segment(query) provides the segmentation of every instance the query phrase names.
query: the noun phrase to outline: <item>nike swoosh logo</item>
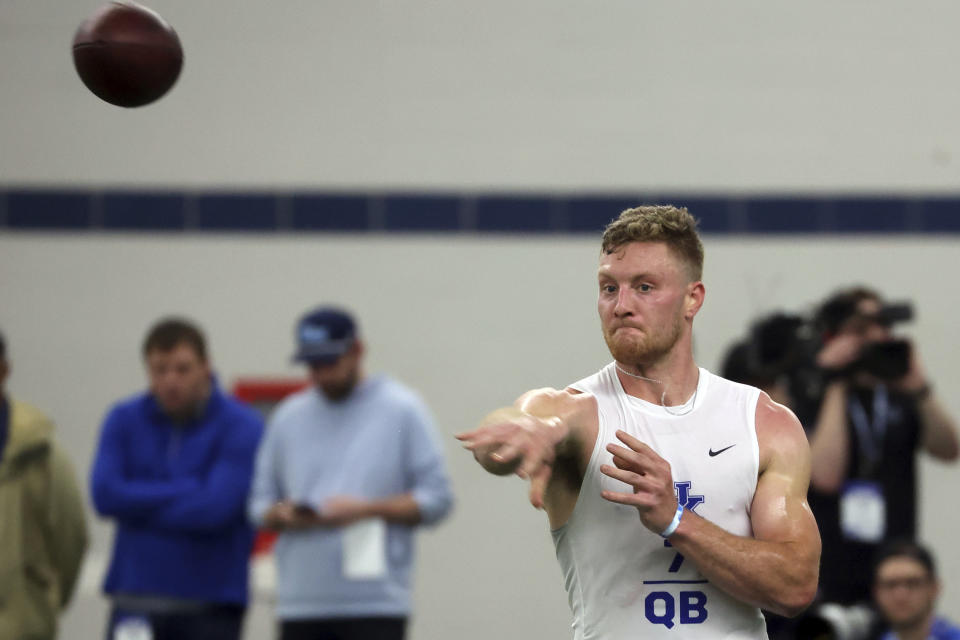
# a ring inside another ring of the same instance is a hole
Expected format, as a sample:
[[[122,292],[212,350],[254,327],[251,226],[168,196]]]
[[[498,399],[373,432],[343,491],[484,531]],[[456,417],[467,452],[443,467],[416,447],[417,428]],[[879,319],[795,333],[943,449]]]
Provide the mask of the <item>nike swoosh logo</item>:
[[[737,444],[733,444],[719,450],[715,451],[711,448],[708,452],[710,457],[713,457],[718,455],[722,453],[735,446]]]

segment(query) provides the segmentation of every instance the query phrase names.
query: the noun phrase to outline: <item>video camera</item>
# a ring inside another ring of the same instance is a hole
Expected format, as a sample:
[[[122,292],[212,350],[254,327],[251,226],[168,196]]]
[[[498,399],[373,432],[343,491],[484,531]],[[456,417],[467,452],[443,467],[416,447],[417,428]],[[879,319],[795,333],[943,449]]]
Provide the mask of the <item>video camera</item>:
[[[863,325],[873,323],[889,328],[898,323],[904,322],[914,319],[913,307],[908,303],[885,304],[874,314],[864,314],[859,311],[857,302],[846,298],[839,298],[825,304],[816,318],[823,336],[829,337],[843,324]],[[861,372],[866,372],[884,380],[897,380],[908,372],[911,348],[909,342],[901,339],[872,342],[864,348],[857,359],[840,371],[831,372],[836,376],[845,377]]]
[[[773,382],[785,379],[791,395],[798,403],[818,398],[827,378],[851,376],[864,371],[884,380],[896,380],[906,374],[909,368],[911,345],[907,340],[896,339],[871,343],[864,348],[857,359],[841,370],[825,371],[817,367],[816,356],[836,329],[851,319],[891,326],[914,319],[913,307],[908,303],[898,303],[883,306],[876,314],[860,315],[855,304],[827,304],[815,318],[797,314],[775,313],[760,319],[753,324],[742,347],[743,366],[753,380]]]

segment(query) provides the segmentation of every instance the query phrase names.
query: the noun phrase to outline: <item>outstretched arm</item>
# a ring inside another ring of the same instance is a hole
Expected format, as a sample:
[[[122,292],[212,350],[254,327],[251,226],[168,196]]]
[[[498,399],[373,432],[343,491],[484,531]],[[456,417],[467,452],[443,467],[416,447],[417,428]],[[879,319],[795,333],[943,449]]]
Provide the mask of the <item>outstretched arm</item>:
[[[742,601],[782,615],[793,616],[803,611],[816,595],[820,550],[820,540],[816,522],[806,502],[810,471],[809,449],[799,421],[788,409],[775,403],[763,394],[758,403],[756,419],[760,451],[760,475],[751,508],[752,537],[735,536],[689,510],[683,513],[679,526],[669,538],[672,546],[695,564],[710,582]],[[614,466],[603,465],[601,472],[634,486],[634,493],[629,494],[604,491],[603,496],[608,500],[637,507],[643,524],[656,533],[662,533],[671,522],[677,506],[669,464],[642,442],[623,432],[618,432],[618,437],[627,447],[610,444],[609,449],[614,455]]]
[[[592,449],[597,433],[597,416],[596,401],[592,396],[568,391],[545,388],[528,391],[510,407],[501,408],[487,415],[476,429],[457,435],[467,449],[472,451],[479,464],[490,473],[501,476],[515,473],[522,478],[530,478],[530,501],[536,508],[542,508],[544,492],[550,479],[553,465],[558,457],[579,455],[585,447]]]

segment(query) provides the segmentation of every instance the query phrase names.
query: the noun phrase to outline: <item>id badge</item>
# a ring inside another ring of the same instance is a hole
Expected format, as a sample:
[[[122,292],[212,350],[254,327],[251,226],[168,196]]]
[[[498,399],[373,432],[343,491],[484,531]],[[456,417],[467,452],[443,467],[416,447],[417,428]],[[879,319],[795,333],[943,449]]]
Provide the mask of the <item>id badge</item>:
[[[149,621],[146,617],[138,616],[134,616],[124,618],[115,624],[111,640],[153,640],[154,635]]]
[[[882,540],[886,531],[886,514],[885,501],[879,484],[874,482],[858,481],[848,481],[843,487],[839,501],[841,530],[847,539],[867,543],[875,543]]]

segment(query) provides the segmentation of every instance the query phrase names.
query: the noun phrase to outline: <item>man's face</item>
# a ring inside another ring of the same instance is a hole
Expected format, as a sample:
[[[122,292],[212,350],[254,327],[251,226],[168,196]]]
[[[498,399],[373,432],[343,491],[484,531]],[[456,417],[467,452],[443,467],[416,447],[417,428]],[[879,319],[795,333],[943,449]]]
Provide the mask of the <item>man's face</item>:
[[[314,386],[328,399],[335,402],[343,400],[351,394],[359,379],[360,369],[360,362],[362,350],[359,343],[355,343],[348,352],[332,363],[316,362],[307,362],[309,376]]]
[[[190,345],[182,343],[167,351],[155,349],[146,355],[146,364],[149,380],[150,391],[164,412],[175,417],[185,417],[197,411],[207,395],[210,383],[210,370],[208,362],[200,357]]]
[[[599,290],[598,307],[604,338],[615,360],[629,364],[651,364],[657,362],[671,350],[683,334],[685,318],[692,318],[696,310],[688,297],[693,289],[700,285],[690,281],[683,263],[663,242],[632,242],[612,253],[602,255],[598,275]]]
[[[874,597],[881,615],[894,628],[909,627],[921,623],[933,612],[939,589],[938,583],[921,563],[909,557],[900,557],[894,556],[883,562],[878,569],[874,583]]]

